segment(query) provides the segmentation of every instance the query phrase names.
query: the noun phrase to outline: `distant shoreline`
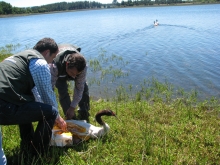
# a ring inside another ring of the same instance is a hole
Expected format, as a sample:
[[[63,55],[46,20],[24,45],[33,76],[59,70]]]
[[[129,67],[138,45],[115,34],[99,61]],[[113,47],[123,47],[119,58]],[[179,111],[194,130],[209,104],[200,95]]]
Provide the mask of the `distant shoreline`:
[[[21,14],[12,14],[4,15],[0,15],[0,18],[16,17],[25,16],[37,15],[44,14],[52,14],[56,13],[73,12],[83,11],[92,10],[98,10],[111,9],[126,8],[130,8],[147,7],[159,7],[176,6],[182,6],[199,5],[207,5],[220,4],[220,3],[180,3],[176,4],[172,4],[170,5],[164,4],[156,5],[158,4],[151,5],[145,6],[147,5],[133,6],[118,7],[112,8],[105,8],[89,9],[83,9],[71,10],[61,11],[57,11],[41,13],[37,13]]]

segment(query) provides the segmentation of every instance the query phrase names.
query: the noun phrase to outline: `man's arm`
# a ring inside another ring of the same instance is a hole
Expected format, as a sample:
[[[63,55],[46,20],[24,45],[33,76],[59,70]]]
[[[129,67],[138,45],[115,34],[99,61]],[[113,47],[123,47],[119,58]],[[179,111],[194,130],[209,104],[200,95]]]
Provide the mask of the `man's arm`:
[[[77,78],[76,78],[74,90],[73,99],[70,106],[74,108],[76,107],[82,98],[83,93],[84,89],[84,86],[86,82],[86,77],[87,69],[87,65],[85,68]]]
[[[46,61],[42,59],[32,59],[29,66],[31,74],[33,78],[35,85],[37,88],[42,100],[45,104],[48,104],[54,106],[58,111],[58,106],[57,104],[56,97],[53,90],[52,91],[51,80],[51,76],[50,72],[49,67]]]
[[[51,76],[50,72],[49,67],[46,61],[42,59],[32,59],[29,66],[30,72],[33,78],[34,83],[37,88],[38,92],[41,97],[42,101],[46,104],[48,104],[55,107],[56,108],[58,112],[58,103],[57,105],[56,97],[53,90],[52,91],[51,80]],[[60,117],[59,113],[58,113],[58,115],[56,121],[60,127],[64,130],[66,130],[66,124],[64,120]]]
[[[75,111],[76,107],[82,98],[83,93],[84,89],[84,86],[86,82],[86,78],[87,66],[85,68],[76,79],[75,81],[75,85],[73,99],[70,105],[70,106],[67,111],[66,114],[67,119],[70,119],[74,117],[75,115]]]
[[[52,62],[52,63],[49,64],[49,67],[51,75],[51,81],[52,87],[54,90],[54,87],[58,78],[58,70],[56,65]]]

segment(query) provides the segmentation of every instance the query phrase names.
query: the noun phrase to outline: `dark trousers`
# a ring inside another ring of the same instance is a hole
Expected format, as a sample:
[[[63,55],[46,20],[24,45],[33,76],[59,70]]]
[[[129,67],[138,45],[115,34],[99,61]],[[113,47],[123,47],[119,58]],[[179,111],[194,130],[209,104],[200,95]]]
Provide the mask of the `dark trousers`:
[[[58,79],[56,82],[56,88],[58,89],[59,99],[61,106],[63,110],[64,114],[66,114],[66,112],[70,106],[71,102],[70,96],[68,90],[68,84],[66,79]],[[80,101],[78,105],[80,109],[80,111],[84,112],[88,112],[90,108],[90,106],[89,91],[87,83],[85,83],[84,88],[82,99]]]
[[[0,124],[3,125],[19,125],[20,131],[21,143],[21,147],[26,147],[23,149],[29,148],[26,149],[30,149],[34,152],[44,153],[48,149],[51,137],[53,125],[54,125],[56,117],[58,113],[56,109],[53,107],[49,105],[37,102],[30,102],[26,103],[21,106],[18,106],[0,99]],[[31,122],[38,122],[35,132]]]

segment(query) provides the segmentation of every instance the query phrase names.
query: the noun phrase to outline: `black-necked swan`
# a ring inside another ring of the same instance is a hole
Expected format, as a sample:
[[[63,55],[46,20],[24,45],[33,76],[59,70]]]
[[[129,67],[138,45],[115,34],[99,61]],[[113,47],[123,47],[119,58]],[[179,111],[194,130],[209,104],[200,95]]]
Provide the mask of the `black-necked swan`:
[[[108,133],[110,129],[109,125],[102,120],[102,116],[115,116],[116,118],[116,114],[111,110],[100,110],[95,116],[95,120],[101,125],[98,127],[86,122],[87,121],[77,120],[66,120],[68,132],[62,132],[62,130],[56,126],[52,129],[51,145],[54,146],[69,146],[73,144],[75,142],[77,142],[81,140],[87,140],[91,138],[98,138],[103,136],[107,133]]]

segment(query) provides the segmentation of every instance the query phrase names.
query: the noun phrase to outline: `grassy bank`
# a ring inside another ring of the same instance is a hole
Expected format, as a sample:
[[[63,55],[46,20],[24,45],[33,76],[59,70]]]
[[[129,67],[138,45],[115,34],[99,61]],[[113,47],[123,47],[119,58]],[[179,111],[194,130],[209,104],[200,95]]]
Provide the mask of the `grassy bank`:
[[[97,165],[134,164],[141,164],[145,165],[152,164],[219,164],[220,160],[220,130],[219,117],[220,105],[218,100],[214,98],[210,98],[207,100],[197,100],[197,92],[193,91],[189,93],[180,88],[177,92],[170,83],[161,83],[154,79],[144,81],[140,85],[142,87],[140,91],[133,92],[133,85],[127,87],[122,85],[118,86],[113,97],[106,99],[93,100],[91,97],[90,122],[95,125],[99,125],[94,120],[94,116],[100,109],[111,109],[117,113],[119,120],[113,117],[103,117],[104,121],[109,124],[111,130],[108,135],[100,139],[86,141],[68,148],[51,147],[49,154],[35,160],[27,155],[20,154],[19,146],[20,138],[17,126],[2,126],[3,138],[3,145],[9,164],[41,164],[46,165],[63,164],[78,164],[82,165],[93,164]],[[100,71],[104,74],[106,72],[114,77],[126,76],[121,73],[120,70],[113,70],[111,66],[107,71],[102,68],[100,62],[95,59],[90,61],[90,66],[96,71]],[[24,161],[24,157],[29,157],[29,162]],[[118,62],[119,57],[114,56]],[[108,62],[104,56],[103,61]],[[102,80],[96,82],[100,83]]]
[[[110,101],[101,100],[97,101],[91,101],[90,120],[92,124],[97,125],[93,117],[98,110],[109,108],[116,112],[119,120],[113,117],[104,117],[105,122],[109,124],[111,128],[110,133],[103,138],[96,140],[92,140],[86,141],[72,147],[66,148],[53,147],[48,155],[37,160],[30,159],[31,164],[101,164],[177,164],[218,164],[220,161],[220,146],[219,108],[216,104],[215,100],[196,103],[192,100],[196,99],[191,95],[185,98],[184,97],[168,101],[170,102],[163,101],[162,93],[155,89],[155,94],[150,100],[139,100],[138,97],[132,100],[128,100],[128,95],[124,93]],[[27,164],[27,162],[23,162],[24,155],[19,154],[19,142],[20,138],[17,126],[3,126],[3,146],[9,162],[9,164]]]

